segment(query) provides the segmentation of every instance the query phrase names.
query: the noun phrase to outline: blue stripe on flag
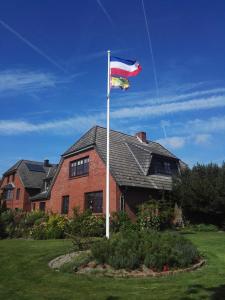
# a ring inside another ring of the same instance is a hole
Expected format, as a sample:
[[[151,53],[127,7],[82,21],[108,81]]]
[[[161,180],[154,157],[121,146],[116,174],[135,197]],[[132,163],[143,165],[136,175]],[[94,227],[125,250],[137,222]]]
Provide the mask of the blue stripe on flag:
[[[136,61],[123,59],[118,57],[111,56],[110,59],[110,61],[116,61],[121,62],[128,65],[133,65],[137,62]]]

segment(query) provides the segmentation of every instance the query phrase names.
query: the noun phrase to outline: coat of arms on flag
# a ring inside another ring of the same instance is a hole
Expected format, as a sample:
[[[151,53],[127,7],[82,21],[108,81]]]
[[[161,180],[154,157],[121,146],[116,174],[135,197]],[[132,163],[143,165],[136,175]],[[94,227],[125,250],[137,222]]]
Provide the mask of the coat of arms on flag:
[[[115,77],[111,76],[111,88],[119,88],[123,90],[127,90],[128,89],[130,85],[128,80],[127,78],[119,77]]]

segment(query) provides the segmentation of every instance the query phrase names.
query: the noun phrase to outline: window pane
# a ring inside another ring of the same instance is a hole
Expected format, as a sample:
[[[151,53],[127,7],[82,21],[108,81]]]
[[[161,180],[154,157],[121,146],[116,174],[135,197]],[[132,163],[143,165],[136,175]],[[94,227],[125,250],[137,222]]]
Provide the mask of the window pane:
[[[87,193],[85,196],[86,202],[86,209],[90,209],[93,213],[102,213],[103,209],[102,207],[103,203],[103,193],[102,191],[100,192]]]
[[[64,214],[68,214],[69,210],[69,196],[63,196],[62,198],[62,202],[61,213]]]
[[[18,188],[16,192],[16,200],[19,200],[20,196],[20,189]]]
[[[39,208],[41,211],[45,211],[45,204],[47,203],[43,202],[40,202],[39,207]]]
[[[87,158],[83,158],[70,163],[70,173],[69,171],[70,177],[81,176],[79,175],[84,175],[88,174],[89,170],[89,157],[85,157]]]

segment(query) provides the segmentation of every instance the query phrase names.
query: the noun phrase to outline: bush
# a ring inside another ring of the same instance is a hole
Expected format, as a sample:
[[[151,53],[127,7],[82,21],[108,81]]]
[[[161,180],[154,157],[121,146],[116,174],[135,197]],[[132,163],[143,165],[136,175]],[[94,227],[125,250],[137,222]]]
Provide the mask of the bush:
[[[47,225],[46,222],[44,222],[37,225],[34,225],[30,232],[31,237],[34,239],[38,240],[42,240],[47,239],[46,229]]]
[[[115,233],[120,231],[123,230],[127,230],[135,227],[135,224],[132,224],[132,223],[126,212],[122,211],[118,212],[113,212],[110,219],[110,230]]]
[[[99,237],[104,236],[105,232],[105,218],[106,217],[93,215],[91,211],[89,210],[83,211],[85,212],[80,213],[79,208],[75,208],[74,211],[73,217],[70,224],[70,229],[72,234],[76,236],[87,237]]]
[[[1,215],[1,221],[5,229],[6,237],[13,238],[18,238],[26,235],[28,233],[27,232],[23,225],[23,221],[25,214],[25,212],[20,211],[22,210],[17,211],[13,210],[5,210]]]
[[[162,200],[158,200],[150,199],[149,201],[141,205],[138,210],[137,221],[138,226],[140,230],[145,229],[149,229],[160,230],[165,229],[170,227],[172,223],[173,211],[171,207],[164,201]]]
[[[135,269],[144,264],[145,266],[157,271],[161,271],[165,268],[181,268],[189,266],[199,260],[199,254],[195,246],[191,242],[180,235],[175,233],[166,232],[160,233],[160,232],[144,230],[140,232],[136,231],[124,231],[113,235],[109,240],[105,239],[95,244],[91,247],[91,251],[94,258],[100,263],[106,263],[117,269],[125,268],[126,269]]]
[[[64,238],[65,236],[65,232],[68,225],[68,220],[64,217],[60,215],[54,214],[53,214],[49,216],[47,220],[40,223],[35,224],[31,230],[31,237],[35,239],[57,239]]]
[[[30,228],[35,225],[35,224],[40,223],[46,220],[47,219],[47,215],[42,211],[34,211],[27,213],[25,216],[24,222],[25,226],[26,226]]]

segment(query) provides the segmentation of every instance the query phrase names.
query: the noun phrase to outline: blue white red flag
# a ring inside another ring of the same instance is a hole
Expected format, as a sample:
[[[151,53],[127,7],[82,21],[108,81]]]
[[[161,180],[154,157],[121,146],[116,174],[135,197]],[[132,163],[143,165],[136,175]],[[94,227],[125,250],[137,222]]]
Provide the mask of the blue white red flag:
[[[126,77],[135,76],[139,74],[142,69],[140,65],[137,61],[123,59],[116,57],[111,56],[110,59],[110,71],[111,75],[116,76],[114,75],[119,76]]]

